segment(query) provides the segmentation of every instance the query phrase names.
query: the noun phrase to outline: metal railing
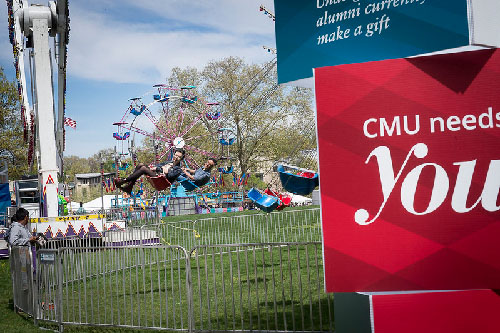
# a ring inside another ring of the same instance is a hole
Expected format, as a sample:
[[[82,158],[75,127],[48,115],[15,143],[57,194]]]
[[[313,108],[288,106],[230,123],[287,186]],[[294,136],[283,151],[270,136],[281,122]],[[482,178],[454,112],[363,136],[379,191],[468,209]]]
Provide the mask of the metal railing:
[[[329,294],[324,293],[322,250],[320,241],[307,243],[272,243],[198,246],[191,251],[191,262],[193,302],[193,326],[195,331],[300,331],[304,332],[333,331],[333,300]]]
[[[31,256],[31,251],[17,250],[10,257],[16,308],[33,315],[36,321],[58,324],[61,331],[66,324],[146,328],[195,332],[218,331],[300,331],[304,332],[333,331],[333,302],[331,295],[324,293],[323,268],[319,208],[269,214],[255,214],[214,219],[212,218],[155,224],[121,230],[106,231],[100,234],[49,241],[47,249],[36,251],[36,274],[25,274],[31,287],[26,293],[22,287],[23,266],[28,273],[33,272],[33,261],[25,255]]]
[[[33,316],[35,307],[34,302],[37,296],[34,281],[33,258],[31,248],[27,246],[11,247],[9,252],[10,262],[10,269],[12,282],[14,307],[16,311],[20,311]]]
[[[186,220],[179,222],[166,222],[157,224],[143,225],[141,229],[141,237],[146,243],[153,232],[157,237],[163,245],[180,245],[187,249],[202,245],[234,244],[264,242],[301,242],[322,241],[321,234],[320,209],[311,209],[265,214],[237,215],[228,217],[210,218],[191,220]]]
[[[37,253],[38,280],[37,319],[62,325],[66,324],[160,329],[195,332],[216,331],[297,331],[308,332],[333,331],[333,302],[329,294],[324,293],[323,276],[323,266],[320,242],[302,243],[266,243],[198,246],[187,252],[181,246],[154,246],[91,248],[61,248],[57,250],[42,250]]]

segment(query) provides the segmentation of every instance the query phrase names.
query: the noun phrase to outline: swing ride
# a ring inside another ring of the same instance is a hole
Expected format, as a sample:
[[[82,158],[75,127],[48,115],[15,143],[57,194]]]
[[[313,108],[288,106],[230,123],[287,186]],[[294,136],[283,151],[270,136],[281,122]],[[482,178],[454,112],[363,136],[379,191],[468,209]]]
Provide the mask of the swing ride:
[[[270,213],[276,209],[282,204],[278,197],[261,193],[260,191],[252,187],[247,194],[248,197],[258,208],[267,213]]]
[[[236,139],[231,129],[223,127],[223,114],[218,102],[208,102],[196,93],[196,86],[190,85],[175,87],[164,84],[153,85],[153,90],[146,93],[139,97],[130,98],[129,105],[119,122],[114,123],[117,127],[117,131],[112,134],[117,143],[120,159],[124,159],[128,154],[135,161],[131,147],[137,142],[142,142],[143,151],[154,152],[154,161],[150,164],[155,166],[159,161],[171,159],[176,149],[182,149],[186,151],[184,166],[194,169],[200,168],[202,161],[210,157],[230,162],[230,146],[234,144]],[[170,195],[164,199],[163,205],[168,206],[171,197],[199,197],[203,200],[202,188],[217,184],[212,177],[208,184],[197,186],[188,179],[178,181],[172,184],[162,175],[155,177],[145,177],[155,190],[162,191],[170,188]],[[161,199],[156,203],[161,205]]]
[[[319,186],[319,178],[318,174],[314,171],[300,168],[294,166],[283,164],[279,164],[276,169],[279,174],[280,180],[284,189],[289,192],[300,195],[306,195],[311,194],[316,187]]]
[[[277,211],[282,210],[287,207],[290,206],[292,199],[292,197],[286,194],[279,193],[274,191],[269,188],[268,188],[263,192],[267,195],[273,196],[278,198],[280,203],[276,209]]]

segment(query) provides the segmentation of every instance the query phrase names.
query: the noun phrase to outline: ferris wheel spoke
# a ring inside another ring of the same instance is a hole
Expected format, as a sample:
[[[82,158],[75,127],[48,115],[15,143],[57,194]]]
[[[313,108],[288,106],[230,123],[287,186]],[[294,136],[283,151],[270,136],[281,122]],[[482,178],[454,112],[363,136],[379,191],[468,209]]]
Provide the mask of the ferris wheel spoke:
[[[181,131],[182,126],[184,118],[184,109],[182,106],[181,108],[178,115],[177,120],[177,129],[176,134],[179,134]]]
[[[185,129],[181,135],[182,137],[186,135],[202,118],[202,117],[206,114],[202,113],[201,114],[197,116],[189,126]]]
[[[158,122],[154,116],[153,116],[149,110],[146,110],[149,112],[145,112],[146,117],[150,120],[158,131],[162,134],[166,136],[172,135],[172,133],[166,133],[162,127],[158,126]],[[168,132],[168,127],[167,130]]]
[[[202,155],[209,157],[216,157],[216,154],[213,153],[199,148],[193,147],[195,146],[186,145],[185,144],[184,149],[196,152]]]
[[[134,132],[148,137],[153,137],[153,135],[143,130],[132,125],[122,125],[123,128]]]
[[[214,135],[211,133],[206,134],[197,136],[184,139],[185,142],[187,142],[198,139],[206,137],[211,137]]]
[[[188,165],[192,165],[196,168],[199,168],[200,167],[200,163],[199,165],[193,158],[190,158],[186,157],[185,160]]]
[[[158,155],[158,161],[160,160],[166,155],[170,152],[171,152],[174,147],[172,146],[168,147],[167,147],[163,152]]]

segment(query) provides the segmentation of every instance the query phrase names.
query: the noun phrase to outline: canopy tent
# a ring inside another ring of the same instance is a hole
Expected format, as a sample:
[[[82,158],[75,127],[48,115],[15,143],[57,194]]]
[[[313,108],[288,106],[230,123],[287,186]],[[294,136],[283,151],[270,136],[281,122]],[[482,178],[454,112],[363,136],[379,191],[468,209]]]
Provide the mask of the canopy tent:
[[[82,205],[86,212],[90,211],[94,211],[97,210],[102,209],[102,202],[101,197],[99,197]],[[115,199],[115,195],[104,195],[104,209],[108,209],[111,208],[111,199]],[[76,212],[80,207],[80,203],[78,202],[72,202],[69,204],[70,210],[71,211]],[[121,195],[119,195],[118,198],[121,198]]]
[[[307,197],[290,193],[288,193],[292,198],[291,203],[294,204],[310,204],[312,203],[312,199]]]

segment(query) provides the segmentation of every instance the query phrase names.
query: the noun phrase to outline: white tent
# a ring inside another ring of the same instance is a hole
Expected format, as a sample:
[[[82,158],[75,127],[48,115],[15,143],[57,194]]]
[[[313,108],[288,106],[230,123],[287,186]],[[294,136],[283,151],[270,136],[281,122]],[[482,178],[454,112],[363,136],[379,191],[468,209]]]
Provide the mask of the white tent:
[[[291,202],[295,204],[301,205],[302,204],[310,204],[312,203],[312,199],[304,196],[293,194],[290,193],[289,195],[292,197],[292,201]]]
[[[88,212],[89,211],[100,210],[102,207],[102,201],[101,197],[99,197],[89,202],[83,204],[83,208]],[[111,208],[111,199],[115,199],[115,195],[104,195],[104,209],[108,209]],[[67,208],[74,212],[78,210],[80,207],[80,203],[78,202],[71,202],[69,207]],[[120,200],[121,196],[121,195],[117,196]]]

